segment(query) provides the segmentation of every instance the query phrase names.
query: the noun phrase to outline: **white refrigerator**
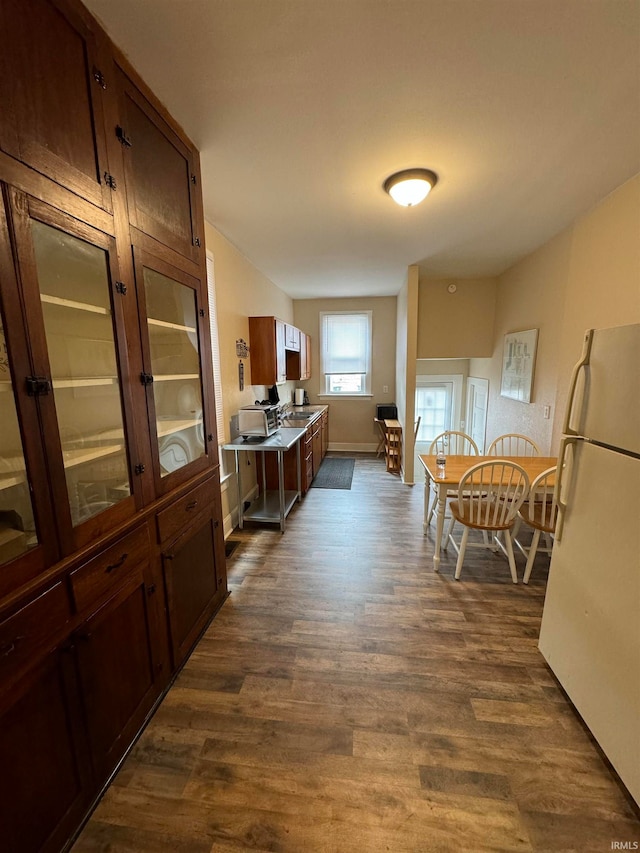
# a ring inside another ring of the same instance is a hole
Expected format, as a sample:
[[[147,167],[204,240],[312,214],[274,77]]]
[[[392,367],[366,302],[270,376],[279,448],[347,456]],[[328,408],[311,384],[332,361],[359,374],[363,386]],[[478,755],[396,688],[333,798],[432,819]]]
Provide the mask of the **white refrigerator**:
[[[539,648],[559,681],[633,798],[640,803],[640,324],[586,332],[582,357],[572,376],[559,461],[558,501],[559,515],[543,611]]]

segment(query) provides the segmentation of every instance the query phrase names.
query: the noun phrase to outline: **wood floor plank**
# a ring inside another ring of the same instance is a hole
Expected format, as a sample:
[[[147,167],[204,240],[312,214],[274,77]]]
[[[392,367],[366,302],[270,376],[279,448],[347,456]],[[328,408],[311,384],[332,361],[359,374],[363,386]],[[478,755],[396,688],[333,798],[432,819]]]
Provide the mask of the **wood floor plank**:
[[[433,853],[497,851],[606,851],[615,842],[640,842],[639,817],[540,655],[537,644],[549,558],[539,553],[529,586],[513,585],[505,559],[499,555],[469,553],[461,582],[454,581],[455,554],[444,552],[439,575],[432,571],[434,531],[422,536],[423,489],[406,487],[372,455],[357,455],[351,492],[313,489],[288,517],[286,533],[259,526],[232,533],[237,545],[228,563],[230,594],[74,845],[73,853],[256,853]],[[524,561],[516,555],[520,577]]]

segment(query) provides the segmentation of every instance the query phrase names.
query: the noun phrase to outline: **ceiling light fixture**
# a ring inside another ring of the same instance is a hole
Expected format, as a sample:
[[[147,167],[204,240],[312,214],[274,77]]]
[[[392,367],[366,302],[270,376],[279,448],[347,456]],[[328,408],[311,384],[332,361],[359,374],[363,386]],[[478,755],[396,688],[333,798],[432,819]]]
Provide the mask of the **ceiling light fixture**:
[[[439,178],[433,171],[423,168],[414,168],[398,172],[388,177],[383,184],[383,188],[393,199],[397,204],[404,206],[414,206],[424,200]]]

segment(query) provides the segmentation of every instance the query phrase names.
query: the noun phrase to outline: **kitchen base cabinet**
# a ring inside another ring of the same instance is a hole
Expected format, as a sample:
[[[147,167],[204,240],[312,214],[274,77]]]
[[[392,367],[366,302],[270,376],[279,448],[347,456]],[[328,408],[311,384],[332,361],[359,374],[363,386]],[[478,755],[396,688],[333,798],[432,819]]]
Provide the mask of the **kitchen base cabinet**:
[[[227,595],[224,543],[220,521],[219,499],[215,499],[206,512],[201,512],[181,534],[162,548],[162,563],[166,587],[170,637],[174,668],[179,668],[208,622]],[[203,489],[212,487],[211,480],[186,495],[185,508],[196,499],[189,496],[201,494]],[[217,483],[217,475],[213,483]]]
[[[149,593],[143,579],[131,588],[126,588],[81,626],[77,635],[77,655],[93,761],[99,778],[105,779],[114,768],[139,730],[159,691],[156,685],[156,675],[150,638],[148,604]]]
[[[328,436],[328,411],[326,407],[319,416],[306,426],[305,434],[301,441],[301,491],[303,495],[308,491],[317,472],[325,453],[325,441]],[[262,464],[257,464],[257,472],[258,482],[261,490],[278,490],[278,475],[277,460],[272,453],[265,453],[265,475],[266,483],[262,483]],[[297,491],[297,452],[295,446],[283,454],[284,484],[285,490]],[[258,445],[255,449],[260,450]]]
[[[0,701],[0,753],[2,760],[0,779],[0,815],[1,837],[0,846],[3,850],[30,853],[60,850],[80,820],[90,801],[89,762],[83,738],[83,726],[71,648],[59,649],[53,651]]]

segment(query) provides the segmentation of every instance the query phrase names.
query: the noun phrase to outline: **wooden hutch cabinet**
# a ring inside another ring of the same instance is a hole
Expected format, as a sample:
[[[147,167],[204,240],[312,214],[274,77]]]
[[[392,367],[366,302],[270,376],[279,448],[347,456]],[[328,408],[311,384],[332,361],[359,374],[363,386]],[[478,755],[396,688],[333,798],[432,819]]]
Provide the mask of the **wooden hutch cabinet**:
[[[0,523],[0,819],[7,850],[57,851],[68,842],[227,594],[211,360],[198,152],[78,0],[7,0],[0,5]]]

